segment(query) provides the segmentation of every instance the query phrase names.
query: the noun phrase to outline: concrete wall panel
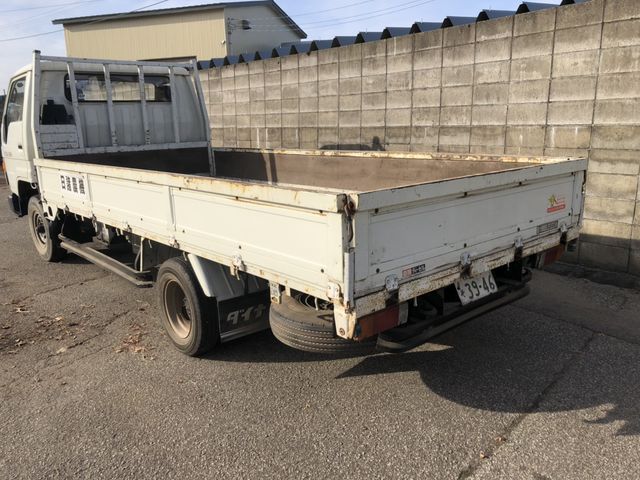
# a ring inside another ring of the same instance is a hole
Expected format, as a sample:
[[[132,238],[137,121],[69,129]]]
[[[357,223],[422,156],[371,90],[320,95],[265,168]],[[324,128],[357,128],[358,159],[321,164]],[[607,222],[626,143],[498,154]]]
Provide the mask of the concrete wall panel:
[[[214,146],[318,148],[368,148],[393,150],[465,152],[528,155],[590,156],[584,228],[580,249],[571,259],[587,265],[640,274],[640,26],[640,0],[592,0],[581,4],[550,9],[458,27],[216,69],[200,72],[208,106]]]

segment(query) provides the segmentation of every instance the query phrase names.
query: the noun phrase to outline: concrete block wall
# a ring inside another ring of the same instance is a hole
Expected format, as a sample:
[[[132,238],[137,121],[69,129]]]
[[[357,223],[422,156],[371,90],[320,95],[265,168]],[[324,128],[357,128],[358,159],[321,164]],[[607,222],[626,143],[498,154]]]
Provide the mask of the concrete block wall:
[[[640,0],[592,0],[588,2],[468,25],[337,48],[201,71],[201,77],[211,120],[213,145],[226,147],[372,149],[564,156],[586,156],[590,158],[584,230],[578,251],[567,258],[581,264],[640,275]]]

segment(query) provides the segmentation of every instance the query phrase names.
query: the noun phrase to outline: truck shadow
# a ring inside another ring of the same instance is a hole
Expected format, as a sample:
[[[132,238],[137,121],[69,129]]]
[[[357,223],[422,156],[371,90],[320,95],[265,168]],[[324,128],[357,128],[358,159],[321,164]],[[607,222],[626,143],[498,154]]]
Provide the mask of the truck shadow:
[[[517,310],[505,309],[488,315],[457,330],[450,331],[438,339],[439,344],[426,347],[423,351],[412,351],[396,357],[388,355],[369,357],[342,373],[338,378],[346,378],[414,371],[418,372],[425,385],[436,394],[458,404],[481,410],[521,414],[535,412],[549,413],[588,409],[595,409],[584,414],[585,423],[601,424],[622,423],[617,431],[618,435],[640,435],[640,406],[637,399],[637,386],[640,380],[640,350],[635,346],[540,316],[528,318],[509,318],[509,313],[514,314]]]
[[[204,357],[213,361],[235,362],[294,363],[304,363],[334,361],[349,359],[364,359],[369,357],[361,354],[327,354],[306,352],[289,347],[283,344],[274,337],[270,330],[266,330],[221,345],[212,353]],[[377,355],[381,353],[372,348],[370,355]]]
[[[330,356],[300,352],[280,344],[268,331],[225,346],[210,359],[217,361],[248,362],[298,363],[313,377],[315,362],[344,363],[344,371],[336,376],[337,381],[373,375],[379,376],[382,389],[386,376],[408,372],[417,372],[428,389],[439,396],[460,405],[487,411],[522,414],[537,412],[548,413],[588,409],[595,409],[584,413],[585,423],[607,424],[621,422],[617,435],[640,435],[640,410],[637,387],[640,382],[640,349],[612,338],[598,335],[570,325],[539,317],[534,320],[508,317],[516,310],[505,310],[491,314],[438,337],[437,342],[403,354],[378,354],[345,360]]]

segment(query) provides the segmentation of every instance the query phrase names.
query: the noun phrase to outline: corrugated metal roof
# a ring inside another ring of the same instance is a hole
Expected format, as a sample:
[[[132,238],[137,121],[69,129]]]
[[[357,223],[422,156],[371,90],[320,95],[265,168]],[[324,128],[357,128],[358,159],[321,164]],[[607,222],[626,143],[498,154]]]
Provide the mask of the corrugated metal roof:
[[[545,3],[523,1],[521,5],[517,8],[516,14],[520,14],[532,12],[557,7],[557,5]]]
[[[332,48],[354,44],[356,40],[356,36],[335,36],[332,42]]]
[[[224,65],[236,64],[239,63],[244,62],[243,56],[241,55],[231,55],[224,57]]]
[[[272,57],[282,57],[287,56],[291,54],[291,48],[290,46],[288,47],[277,47],[272,50]]]
[[[516,11],[484,9],[480,11],[477,17],[448,16],[441,22],[416,22],[410,27],[387,27],[381,32],[359,32],[357,36],[337,36],[330,40],[316,40],[304,42],[293,42],[283,43],[280,47],[274,48],[271,52],[263,51],[222,59],[215,59],[210,62],[211,68],[219,66],[221,60],[226,64],[238,63],[240,61],[251,61],[251,59],[262,59],[320,50],[358,43],[363,43],[439,29],[471,24],[484,21],[532,12],[545,9],[568,5],[585,3],[591,0],[563,0],[554,4],[549,3],[522,1]],[[208,62],[198,62],[204,67]]]
[[[216,68],[220,67],[224,65],[224,59],[219,58],[215,58],[217,59],[213,59],[204,61],[199,61],[197,62],[197,66],[198,70],[208,69],[212,68]]]
[[[261,51],[257,51],[256,53],[256,57],[259,57],[259,59],[265,59],[272,58],[273,56],[273,51],[271,50],[263,50]]]
[[[383,30],[381,38],[384,39],[402,36],[407,35],[411,33],[411,27],[387,27]]]
[[[476,20],[477,22],[501,18],[515,15],[517,11],[495,10],[482,10],[479,14]]]
[[[354,43],[364,43],[372,41],[376,41],[381,39],[382,32],[359,32],[359,33],[356,38],[356,42]]]
[[[291,47],[291,54],[304,53],[306,53],[310,51],[312,42],[298,42],[300,43],[295,43],[291,44],[290,49]]]
[[[290,47],[294,46],[302,48],[306,45],[310,47],[310,46],[312,42],[310,41],[295,41],[291,42],[284,42],[279,45],[282,47]]]
[[[411,33],[418,33],[435,30],[442,28],[442,22],[415,22],[411,28]]]
[[[469,17],[451,16],[447,16],[443,21],[442,28],[446,28],[464,25],[471,24],[476,22],[477,17]]]
[[[315,40],[311,42],[311,46],[310,51],[320,50],[324,49],[331,48],[333,43],[333,40]]]

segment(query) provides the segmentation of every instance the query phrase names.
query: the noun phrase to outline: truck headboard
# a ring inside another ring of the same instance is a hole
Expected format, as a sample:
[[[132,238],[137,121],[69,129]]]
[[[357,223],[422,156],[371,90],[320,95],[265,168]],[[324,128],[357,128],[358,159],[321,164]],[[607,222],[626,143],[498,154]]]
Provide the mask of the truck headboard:
[[[176,64],[153,62],[136,62],[78,59],[62,57],[44,57],[35,52],[34,57],[35,97],[38,110],[35,121],[39,123],[36,130],[40,156],[45,158],[100,153],[210,147],[210,131],[195,62]]]

